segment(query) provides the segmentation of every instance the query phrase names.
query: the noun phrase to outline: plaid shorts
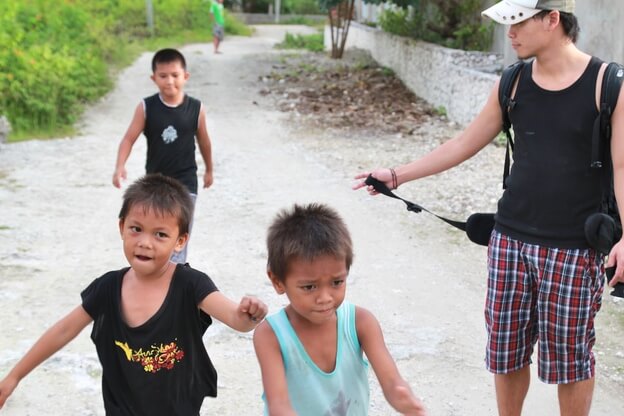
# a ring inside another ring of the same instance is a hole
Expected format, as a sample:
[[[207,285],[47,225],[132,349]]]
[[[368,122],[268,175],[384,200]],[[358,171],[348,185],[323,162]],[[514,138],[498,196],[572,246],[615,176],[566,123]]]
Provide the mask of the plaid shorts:
[[[603,257],[592,249],[558,249],[523,243],[493,231],[488,250],[488,286],[485,313],[488,342],[486,350],[486,366],[491,373],[504,374],[518,370],[530,364],[534,346],[538,340],[538,377],[546,383],[565,384],[593,378],[595,361],[592,350],[595,340],[594,317],[601,307],[604,267]]]

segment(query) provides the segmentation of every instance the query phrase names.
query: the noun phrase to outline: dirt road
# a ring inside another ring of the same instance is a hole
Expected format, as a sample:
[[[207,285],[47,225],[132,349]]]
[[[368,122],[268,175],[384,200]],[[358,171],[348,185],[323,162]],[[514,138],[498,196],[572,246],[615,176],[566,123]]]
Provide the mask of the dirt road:
[[[274,312],[286,302],[275,294],[265,275],[266,251],[264,245],[266,228],[276,211],[295,202],[325,202],[341,211],[353,235],[356,256],[349,280],[348,299],[371,310],[381,323],[388,344],[401,372],[434,415],[482,416],[496,414],[492,378],[483,367],[484,329],[485,251],[431,217],[406,213],[395,201],[350,190],[353,174],[364,168],[409,160],[432,144],[407,149],[401,138],[351,137],[348,133],[301,127],[259,94],[258,77],[270,72],[280,53],[271,46],[283,38],[284,26],[259,27],[253,38],[226,38],[222,55],[214,56],[210,44],[183,47],[191,74],[187,93],[199,97],[207,107],[209,130],[214,146],[215,182],[211,189],[200,191],[189,257],[191,265],[208,273],[224,293],[234,298],[250,293],[262,297]],[[151,54],[145,54],[119,76],[116,90],[88,111],[84,119],[81,137],[0,146],[0,376],[6,372],[46,328],[80,302],[79,291],[103,272],[125,266],[116,220],[122,194],[110,184],[117,145],[139,99],[154,92],[149,70]],[[99,363],[88,330],[23,381],[1,413],[5,415],[103,415]],[[219,398],[205,400],[201,415],[260,415],[262,410],[260,376],[249,334],[240,335],[217,323],[208,330],[205,341],[219,374]],[[597,356],[600,365],[592,415],[613,415],[621,405],[624,355],[621,330],[624,307],[606,296],[598,324]],[[405,187],[404,194],[419,193],[421,203],[440,201],[439,194],[461,184],[456,193],[497,184],[501,151],[493,146],[460,171]],[[534,381],[526,405],[525,415],[557,415],[556,388]],[[145,144],[139,139],[127,165],[131,181],[143,174]],[[392,415],[371,371],[371,415]],[[493,210],[494,200],[487,198],[465,209]],[[496,160],[496,168],[484,173],[491,160]]]

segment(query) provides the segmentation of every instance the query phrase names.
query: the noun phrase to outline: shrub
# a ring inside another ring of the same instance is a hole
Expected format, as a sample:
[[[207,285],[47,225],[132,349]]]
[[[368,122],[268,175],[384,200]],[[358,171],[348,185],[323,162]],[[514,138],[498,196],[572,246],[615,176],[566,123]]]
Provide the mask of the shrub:
[[[112,84],[111,69],[129,63],[148,46],[153,49],[193,40],[210,41],[210,2],[206,0],[152,0],[154,21],[153,32],[147,27],[146,2],[141,0],[21,0],[19,1],[0,1],[0,115],[6,115],[12,126],[13,136],[27,136],[34,133],[56,131],[67,131],[80,115],[84,105],[98,98],[108,91]],[[227,33],[250,34],[251,30],[225,12]]]
[[[3,29],[0,38],[0,102],[0,113],[5,114],[11,123],[14,131],[48,129],[74,123],[84,103],[101,95],[110,87],[106,66],[97,48],[97,39],[93,38],[88,29],[89,17],[83,10],[61,3],[54,7],[47,8],[45,0],[32,2],[4,3],[0,5],[0,25]]]
[[[308,50],[314,52],[322,52],[324,49],[324,36],[322,33],[306,35],[302,35],[286,33],[284,41],[275,46],[284,49],[303,49]]]
[[[385,31],[400,36],[406,36],[415,37],[413,21],[408,18],[408,11],[402,8],[390,7],[392,8],[385,9],[380,16],[379,23],[380,27]]]
[[[382,12],[380,19],[380,25],[383,30],[398,35],[411,37],[439,44],[447,47],[468,50],[488,50],[491,44],[494,23],[490,22],[484,23],[480,14],[482,0],[393,0],[391,6]],[[381,4],[382,0],[368,0],[369,3]]]
[[[324,14],[320,9],[319,4],[317,0],[282,0],[282,14],[298,14],[303,15],[307,14],[312,15],[317,15]]]

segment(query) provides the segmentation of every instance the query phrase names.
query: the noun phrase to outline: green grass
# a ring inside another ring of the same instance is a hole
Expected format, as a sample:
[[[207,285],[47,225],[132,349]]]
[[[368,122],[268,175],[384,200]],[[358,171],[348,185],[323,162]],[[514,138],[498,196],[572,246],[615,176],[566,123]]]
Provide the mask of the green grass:
[[[152,37],[143,29],[143,15],[136,12],[130,3],[126,5],[128,9],[124,15],[133,24],[115,28],[106,18],[112,3],[78,0],[63,3],[62,13],[47,15],[44,20],[38,8],[53,4],[55,0],[41,0],[33,3],[3,4],[0,8],[7,15],[0,30],[0,68],[4,69],[0,74],[0,114],[6,114],[10,121],[12,130],[7,140],[13,142],[35,139],[46,139],[75,136],[78,132],[75,126],[85,108],[110,91],[119,72],[130,65],[145,51],[153,52],[164,47],[181,47],[190,43],[212,43],[211,25],[208,18],[204,20],[192,19],[180,10],[176,11],[188,20],[186,24],[179,22],[181,28],[164,25],[167,30],[156,31],[157,35]],[[225,12],[225,30],[227,35],[251,36],[253,29]],[[188,4],[197,8],[199,0],[189,0]],[[76,34],[89,34],[85,38],[76,40]],[[61,22],[67,26],[60,30]],[[12,18],[9,11],[15,14]]]
[[[304,25],[319,29],[324,28],[326,22],[325,20],[311,19],[304,16],[291,16],[279,22],[279,24],[290,25]]]
[[[242,22],[238,20],[228,13],[225,13],[225,28],[226,34],[245,36],[249,36],[253,33],[253,29]]]
[[[48,129],[42,128],[25,131],[11,132],[8,137],[7,142],[17,142],[37,139],[44,140],[62,137],[74,137],[77,133],[75,126],[55,126],[57,127]]]
[[[303,35],[286,33],[284,41],[276,45],[277,48],[284,49],[302,49],[314,52],[322,52],[324,49],[324,37],[322,33],[313,34],[307,35]]]

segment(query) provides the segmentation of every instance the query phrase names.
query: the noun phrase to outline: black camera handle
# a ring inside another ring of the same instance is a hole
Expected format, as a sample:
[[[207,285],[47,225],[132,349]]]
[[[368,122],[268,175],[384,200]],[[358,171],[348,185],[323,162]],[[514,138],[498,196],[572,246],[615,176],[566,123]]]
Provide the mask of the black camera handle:
[[[407,210],[417,213],[424,211],[431,214],[450,225],[461,230],[466,231],[466,222],[457,221],[449,219],[434,213],[419,205],[410,201],[403,199],[395,194],[382,182],[370,175],[365,179],[365,184],[374,187],[376,191],[390,197],[403,201],[406,205]],[[612,296],[624,298],[624,283],[618,282],[614,287],[610,294]],[[605,271],[607,282],[612,279],[615,272],[615,266],[605,268]]]
[[[624,298],[624,283],[618,282],[614,287],[610,294],[617,297]],[[605,271],[607,282],[611,280],[615,274],[616,266],[614,265],[615,266],[607,267]]]

